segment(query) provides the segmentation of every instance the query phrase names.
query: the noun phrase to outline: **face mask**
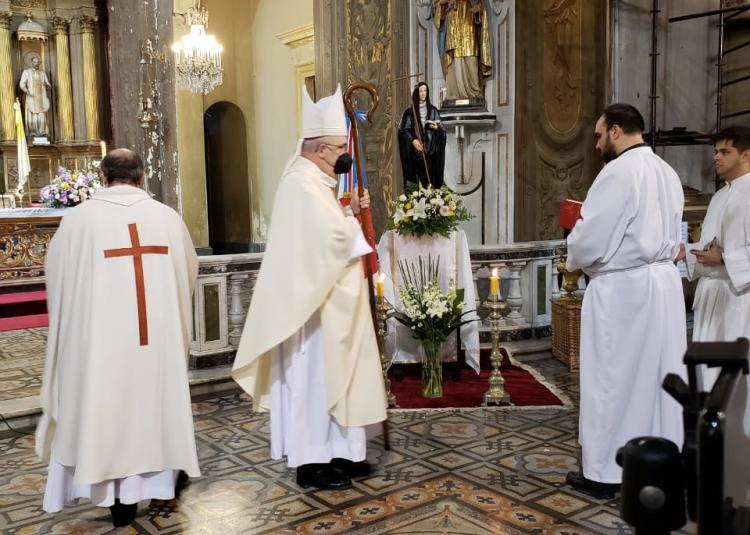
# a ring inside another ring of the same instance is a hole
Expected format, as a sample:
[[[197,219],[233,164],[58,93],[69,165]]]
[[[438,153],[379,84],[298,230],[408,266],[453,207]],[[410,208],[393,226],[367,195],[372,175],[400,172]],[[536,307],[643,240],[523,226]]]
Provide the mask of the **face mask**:
[[[345,174],[349,172],[352,166],[353,161],[351,155],[347,153],[342,153],[337,159],[333,168],[334,174]]]

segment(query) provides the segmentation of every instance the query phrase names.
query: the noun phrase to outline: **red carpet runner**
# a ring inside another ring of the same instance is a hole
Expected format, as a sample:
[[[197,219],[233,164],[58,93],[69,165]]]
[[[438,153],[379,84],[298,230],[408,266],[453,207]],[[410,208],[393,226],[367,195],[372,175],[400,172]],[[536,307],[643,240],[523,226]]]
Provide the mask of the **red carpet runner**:
[[[391,380],[391,389],[397,399],[399,408],[415,409],[422,408],[461,408],[481,406],[484,394],[488,387],[489,350],[482,350],[481,357],[482,374],[478,375],[464,364],[461,368],[459,381],[452,380],[449,373],[443,374],[443,397],[430,399],[421,397],[421,364],[398,365],[398,371],[403,373],[403,379],[399,381],[393,367],[389,373]],[[506,355],[501,369],[505,382],[505,388],[514,406],[562,406],[561,400],[542,384],[527,370],[510,364]]]

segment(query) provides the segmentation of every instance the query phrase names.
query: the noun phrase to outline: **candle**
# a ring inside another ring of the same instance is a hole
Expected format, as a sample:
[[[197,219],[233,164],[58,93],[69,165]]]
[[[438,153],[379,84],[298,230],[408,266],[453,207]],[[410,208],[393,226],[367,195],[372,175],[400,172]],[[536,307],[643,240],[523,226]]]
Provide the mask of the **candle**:
[[[100,142],[101,154],[101,158],[104,159],[107,153],[106,144],[104,140],[101,140]]]
[[[384,285],[383,287],[385,275],[384,274],[380,274],[376,284],[376,294],[378,298],[383,298],[384,294]]]
[[[494,268],[490,277],[490,294],[494,296],[499,295],[499,278],[497,272],[497,268]]]

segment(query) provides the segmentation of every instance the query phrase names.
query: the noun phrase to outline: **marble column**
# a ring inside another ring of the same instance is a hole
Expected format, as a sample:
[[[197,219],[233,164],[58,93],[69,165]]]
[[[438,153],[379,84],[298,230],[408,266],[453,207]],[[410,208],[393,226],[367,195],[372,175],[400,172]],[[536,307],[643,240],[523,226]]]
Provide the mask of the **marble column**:
[[[10,26],[12,15],[8,12],[0,12],[0,140],[15,140],[14,112],[13,108],[14,98],[14,83],[11,66],[11,37]]]
[[[94,31],[96,19],[88,16],[82,16],[79,20],[81,30],[82,40],[83,71],[84,87],[84,104],[86,124],[86,138],[90,141],[99,139],[98,85],[97,80],[95,40]]]
[[[55,17],[52,23],[54,31],[57,60],[57,87],[58,135],[59,141],[69,141],[74,139],[73,108],[69,38],[69,21],[59,17]]]

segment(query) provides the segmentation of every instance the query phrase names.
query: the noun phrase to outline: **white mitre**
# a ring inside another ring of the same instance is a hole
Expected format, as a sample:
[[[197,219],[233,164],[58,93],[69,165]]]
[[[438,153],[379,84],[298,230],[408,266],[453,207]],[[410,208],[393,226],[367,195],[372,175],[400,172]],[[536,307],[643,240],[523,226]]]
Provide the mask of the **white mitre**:
[[[303,122],[302,138],[306,139],[324,136],[347,136],[346,119],[346,114],[342,97],[340,84],[337,84],[336,90],[333,95],[320,99],[317,103],[313,102],[304,85],[302,90]]]

